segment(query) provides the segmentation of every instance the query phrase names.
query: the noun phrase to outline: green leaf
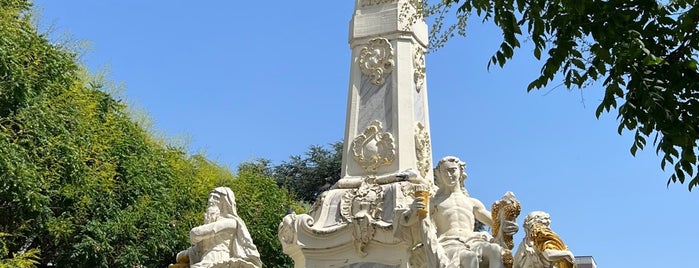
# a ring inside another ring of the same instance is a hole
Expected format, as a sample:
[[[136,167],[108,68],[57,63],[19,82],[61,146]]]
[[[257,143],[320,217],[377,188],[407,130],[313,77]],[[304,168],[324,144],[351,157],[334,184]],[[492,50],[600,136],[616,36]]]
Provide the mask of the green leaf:
[[[585,65],[581,60],[577,58],[573,58],[572,60],[571,58],[571,61],[577,68],[585,70],[583,69],[585,69]]]
[[[601,115],[604,110],[605,106],[603,104],[599,104],[595,112],[595,116],[599,119]]]
[[[503,67],[506,61],[506,59],[503,53],[499,51],[496,53],[497,61],[500,67]]]

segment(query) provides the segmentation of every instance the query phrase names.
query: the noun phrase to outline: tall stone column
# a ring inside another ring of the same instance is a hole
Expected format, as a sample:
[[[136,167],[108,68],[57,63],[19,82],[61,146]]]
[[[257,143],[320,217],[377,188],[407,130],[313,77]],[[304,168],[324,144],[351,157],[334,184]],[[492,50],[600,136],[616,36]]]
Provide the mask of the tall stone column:
[[[432,160],[424,57],[428,42],[427,27],[423,20],[416,18],[416,7],[407,0],[356,0],[355,8],[349,31],[349,43],[352,50],[351,66],[344,145],[342,173],[343,178],[353,178],[374,175],[378,176],[412,169],[428,182],[432,181]]]
[[[433,179],[424,58],[427,42],[427,26],[417,15],[416,8],[407,0],[357,0],[350,25],[349,42],[352,52],[350,78],[342,164],[342,178],[330,189],[320,194],[308,214],[291,214],[284,217],[278,233],[284,253],[293,258],[295,267],[390,268],[403,268],[418,267],[422,250],[418,246],[419,236],[413,235],[414,229],[404,227],[401,221],[403,214],[413,201],[414,193],[425,186],[431,187]]]

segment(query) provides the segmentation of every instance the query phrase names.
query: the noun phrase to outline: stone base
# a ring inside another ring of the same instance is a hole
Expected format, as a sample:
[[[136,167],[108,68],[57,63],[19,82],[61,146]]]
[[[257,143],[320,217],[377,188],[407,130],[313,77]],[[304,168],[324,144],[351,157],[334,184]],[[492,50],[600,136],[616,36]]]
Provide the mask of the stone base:
[[[363,192],[359,189],[337,189],[328,191],[318,200],[310,214],[303,214],[299,215],[291,214],[285,217],[279,227],[279,237],[282,243],[284,253],[290,256],[294,260],[296,268],[303,267],[391,268],[408,268],[411,246],[395,232],[394,217],[402,211],[394,211],[395,207],[405,207],[405,196],[402,190],[404,184],[398,183],[383,185],[373,185],[374,192]],[[380,202],[365,200],[377,196],[382,197]],[[380,206],[366,209],[362,206],[371,204]]]

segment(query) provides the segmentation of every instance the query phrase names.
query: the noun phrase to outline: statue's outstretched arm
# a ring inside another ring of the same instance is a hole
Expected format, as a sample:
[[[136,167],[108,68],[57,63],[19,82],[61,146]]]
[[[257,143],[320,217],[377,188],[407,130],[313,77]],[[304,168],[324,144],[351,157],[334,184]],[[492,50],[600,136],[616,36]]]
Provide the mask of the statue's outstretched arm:
[[[190,241],[195,244],[205,239],[213,237],[218,233],[222,231],[231,229],[234,230],[237,228],[237,222],[232,219],[223,219],[212,223],[206,224],[193,228],[190,232]]]
[[[390,173],[373,178],[373,182],[380,185],[403,181],[409,181],[413,183],[420,183],[422,180],[417,176],[417,172],[413,169],[409,169],[399,172]],[[341,179],[332,186],[331,189],[344,189],[357,188],[364,182],[370,177],[346,177]]]
[[[473,198],[469,198],[474,205],[474,215],[477,220],[490,227],[494,226],[493,225],[493,220],[492,220],[490,211],[487,210],[482,202],[477,199]]]
[[[551,262],[560,261],[558,260],[564,259],[571,263],[575,263],[575,258],[572,252],[568,250],[561,250],[547,249],[542,252],[542,256],[547,260]]]

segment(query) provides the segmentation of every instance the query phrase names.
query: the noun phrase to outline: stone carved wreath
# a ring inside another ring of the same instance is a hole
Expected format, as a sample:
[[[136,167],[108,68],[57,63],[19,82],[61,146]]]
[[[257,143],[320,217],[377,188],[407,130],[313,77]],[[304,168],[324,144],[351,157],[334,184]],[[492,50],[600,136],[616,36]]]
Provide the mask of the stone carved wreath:
[[[369,172],[375,173],[378,168],[385,165],[389,165],[395,160],[395,146],[393,137],[391,133],[383,132],[381,121],[375,120],[364,130],[364,133],[358,136],[352,141],[351,147],[354,160],[365,170]]]

